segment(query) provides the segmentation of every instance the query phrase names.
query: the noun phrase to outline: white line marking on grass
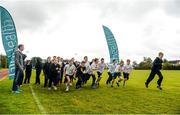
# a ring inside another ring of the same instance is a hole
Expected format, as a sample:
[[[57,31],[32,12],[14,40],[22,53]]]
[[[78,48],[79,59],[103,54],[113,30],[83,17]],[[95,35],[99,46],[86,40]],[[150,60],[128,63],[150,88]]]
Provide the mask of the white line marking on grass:
[[[34,99],[39,109],[42,114],[46,114],[46,112],[44,108],[37,97],[31,85],[30,88]]]

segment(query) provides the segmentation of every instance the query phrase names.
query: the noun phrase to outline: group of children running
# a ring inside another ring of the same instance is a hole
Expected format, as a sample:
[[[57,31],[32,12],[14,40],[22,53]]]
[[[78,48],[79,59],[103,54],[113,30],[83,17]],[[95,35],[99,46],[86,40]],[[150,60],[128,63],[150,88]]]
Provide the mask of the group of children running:
[[[111,64],[107,64],[105,63],[103,58],[99,61],[98,57],[92,60],[94,61],[90,62],[89,63],[87,55],[86,55],[81,63],[79,63],[75,62],[74,58],[68,61],[63,60],[63,58],[58,57],[54,56],[53,58],[49,57],[47,59],[44,65],[43,66],[43,71],[45,80],[44,83],[44,87],[48,87],[50,91],[52,87],[55,90],[57,90],[57,85],[62,83],[63,77],[66,77],[64,78],[64,82],[66,85],[66,91],[69,91],[74,79],[77,79],[76,85],[75,89],[80,89],[82,86],[82,84],[86,84],[88,80],[92,77],[92,83],[91,88],[97,88],[100,84],[104,70],[107,68],[108,70],[108,78],[106,82],[107,85],[111,85],[112,88],[116,82],[118,87],[120,86],[120,82],[123,81],[123,86],[127,85],[126,84],[126,82],[129,78],[129,75],[133,68],[131,64],[129,59],[128,58],[125,65],[123,60],[121,60],[118,64],[117,60],[113,60]],[[32,70],[32,65],[30,60],[27,60],[25,64],[24,62],[25,56],[22,52],[24,49],[24,44],[19,44],[18,49],[15,53],[15,76],[13,82],[12,92],[15,93],[20,93],[20,87],[22,84],[23,79],[24,75],[24,68],[25,70],[25,77],[24,84],[29,83],[30,83],[30,79]],[[160,51],[159,54],[153,62],[153,65],[151,69],[151,72],[145,83],[145,87],[148,88],[150,83],[154,78],[156,74],[157,74],[159,78],[157,82],[157,89],[162,90],[161,84],[163,80],[163,76],[160,70],[162,69],[163,58],[164,54]],[[36,71],[36,79],[35,84],[40,84],[40,76],[42,68],[42,63],[38,59],[35,67]],[[118,78],[117,82],[116,78]],[[97,78],[95,77],[98,76]]]
[[[103,58],[101,58],[100,62],[98,58],[93,59],[92,63],[88,61],[88,57],[86,55],[84,58],[82,62],[78,64],[79,63],[75,63],[74,58],[65,63],[64,62],[62,58],[54,56],[52,60],[51,57],[48,57],[46,62],[44,65],[43,70],[45,78],[45,82],[44,86],[46,87],[48,84],[48,90],[51,90],[52,87],[55,90],[57,90],[57,84],[62,83],[62,80],[64,76],[64,82],[66,86],[66,91],[69,91],[74,79],[78,79],[77,80],[75,88],[79,90],[82,86],[82,84],[86,84],[88,80],[92,77],[92,81],[91,88],[97,88],[100,84],[100,83],[102,76],[103,73],[106,68],[108,69],[108,78],[106,82],[107,85],[110,84],[112,88],[113,87],[115,82],[119,88],[120,84],[120,82],[123,81],[123,86],[125,86],[126,82],[129,78],[129,74],[133,69],[132,65],[130,64],[130,60],[128,59],[125,65],[124,63],[125,62],[121,60],[118,64],[117,61],[118,60],[113,60],[113,63],[111,64],[107,64],[105,63]],[[123,80],[122,73],[124,77],[124,79]],[[96,75],[98,76],[96,80]],[[118,78],[118,79],[116,82],[116,78]]]

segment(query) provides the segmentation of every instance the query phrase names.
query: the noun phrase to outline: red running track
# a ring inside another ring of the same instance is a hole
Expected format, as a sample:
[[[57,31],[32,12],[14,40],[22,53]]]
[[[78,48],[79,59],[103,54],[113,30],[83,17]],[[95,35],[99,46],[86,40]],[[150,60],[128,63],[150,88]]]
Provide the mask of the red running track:
[[[8,70],[1,70],[0,73],[0,80],[4,78],[8,75]]]

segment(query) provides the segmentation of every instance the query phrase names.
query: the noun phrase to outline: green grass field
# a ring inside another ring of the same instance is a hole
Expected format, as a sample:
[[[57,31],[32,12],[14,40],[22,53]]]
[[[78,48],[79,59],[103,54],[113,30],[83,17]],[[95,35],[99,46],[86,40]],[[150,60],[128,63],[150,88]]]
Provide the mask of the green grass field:
[[[25,113],[32,114],[36,114],[41,113],[32,95],[30,87],[31,85],[39,101],[43,107],[46,113],[55,113],[70,114],[75,113],[77,114],[82,113],[87,113],[91,114],[98,113],[96,114],[103,113],[111,114],[124,113],[161,113],[165,114],[176,113],[180,113],[180,71],[162,71],[164,78],[163,85],[162,83],[163,90],[161,91],[156,88],[157,77],[152,81],[148,89],[145,88],[144,83],[146,79],[150,72],[151,71],[144,71],[136,70],[131,73],[130,78],[128,82],[126,87],[121,87],[123,86],[117,87],[116,84],[113,88],[106,85],[105,82],[107,78],[107,73],[105,72],[99,88],[95,89],[91,89],[90,86],[91,80],[84,86],[83,86],[82,90],[77,90],[72,87],[69,93],[65,92],[65,88],[64,83],[60,88],[59,86],[57,91],[48,91],[47,88],[43,88],[44,75],[41,75],[41,85],[34,85],[34,72],[33,74],[30,85],[22,85],[23,92],[20,94],[12,94],[11,91],[12,81],[6,79],[0,82],[0,113],[16,114]]]

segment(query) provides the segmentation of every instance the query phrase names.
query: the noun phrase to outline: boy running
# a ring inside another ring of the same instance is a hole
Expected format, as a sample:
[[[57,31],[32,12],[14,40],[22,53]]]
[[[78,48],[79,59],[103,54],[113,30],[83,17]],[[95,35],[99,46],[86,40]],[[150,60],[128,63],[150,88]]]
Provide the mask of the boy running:
[[[131,66],[130,61],[131,60],[127,59],[127,63],[123,68],[123,73],[124,79],[123,86],[127,85],[126,84],[126,82],[129,78],[129,75],[130,73],[133,69],[132,64]]]
[[[116,64],[116,60],[114,59],[112,64],[108,65],[108,74],[109,76],[106,82],[107,85],[110,84],[110,83],[112,80],[114,76],[116,67],[117,65]],[[113,85],[110,86],[113,87]]]
[[[120,83],[123,79],[121,73],[123,71],[124,61],[122,59],[119,64],[116,68],[115,72],[115,76],[118,77],[118,81],[116,83],[119,88],[120,84]]]
[[[157,74],[159,78],[157,82],[158,86],[156,87],[161,90],[162,90],[161,85],[163,78],[163,77],[160,70],[162,69],[162,63],[163,63],[162,59],[164,55],[161,51],[159,54],[159,57],[158,57],[154,60],[150,75],[149,76],[146,82],[145,83],[146,88],[148,88],[149,83],[153,80],[156,74]]]
[[[102,78],[102,74],[104,70],[107,66],[104,62],[104,58],[101,58],[101,62],[98,64],[97,75],[98,73],[98,78],[96,82],[96,85],[99,86],[99,83]]]
[[[76,72],[76,76],[78,79],[77,83],[76,84],[76,89],[82,88],[81,87],[81,85],[83,81],[85,71],[86,69],[84,60],[83,62],[82,60],[81,65],[78,66],[80,67],[78,67]]]

